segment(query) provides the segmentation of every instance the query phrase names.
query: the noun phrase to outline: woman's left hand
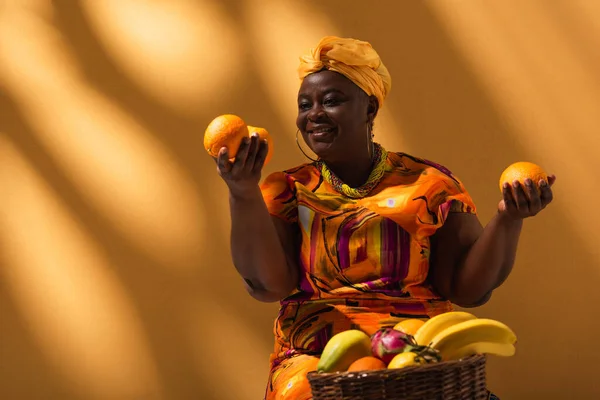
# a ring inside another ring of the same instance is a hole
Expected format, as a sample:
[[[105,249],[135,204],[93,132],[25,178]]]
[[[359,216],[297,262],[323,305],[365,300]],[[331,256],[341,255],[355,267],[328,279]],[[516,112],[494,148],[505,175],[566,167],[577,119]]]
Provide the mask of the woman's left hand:
[[[536,215],[553,201],[553,195],[551,187],[557,178],[553,175],[549,175],[547,181],[541,179],[537,186],[531,179],[525,179],[525,186],[518,181],[514,181],[512,186],[508,183],[504,184],[502,193],[503,197],[499,204],[498,208],[499,212],[513,219],[522,219]]]

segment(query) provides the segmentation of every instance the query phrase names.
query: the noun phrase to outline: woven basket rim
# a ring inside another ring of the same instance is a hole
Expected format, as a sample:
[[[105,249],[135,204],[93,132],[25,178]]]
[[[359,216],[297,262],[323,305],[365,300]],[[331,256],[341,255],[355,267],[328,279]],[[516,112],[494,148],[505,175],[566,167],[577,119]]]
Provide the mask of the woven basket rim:
[[[474,364],[482,362],[486,362],[487,357],[483,354],[477,354],[458,360],[444,361],[422,365],[415,365],[397,369],[390,369],[372,370],[351,372],[345,371],[341,372],[323,373],[312,371],[307,374],[308,380],[329,379],[336,377],[342,380],[369,377],[395,377],[409,374],[414,371],[425,373],[429,371],[435,371],[443,369],[462,368],[468,365]]]
[[[307,374],[313,398],[320,400],[384,400],[413,400],[436,399],[461,399],[465,398],[481,400],[487,399],[489,394],[486,381],[486,355],[474,355],[460,360],[446,361],[397,369],[387,369],[368,371],[321,373],[314,371]]]

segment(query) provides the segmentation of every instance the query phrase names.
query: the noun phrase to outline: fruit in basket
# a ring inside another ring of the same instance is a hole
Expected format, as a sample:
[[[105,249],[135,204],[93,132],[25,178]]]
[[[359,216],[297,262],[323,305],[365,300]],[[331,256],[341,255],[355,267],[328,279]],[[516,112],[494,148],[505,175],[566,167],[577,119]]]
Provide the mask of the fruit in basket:
[[[403,332],[410,335],[415,335],[418,330],[425,322],[424,320],[413,318],[403,320],[395,325],[393,329]]]
[[[511,184],[516,180],[520,182],[523,186],[526,179],[531,179],[539,193],[539,182],[543,180],[547,182],[548,178],[547,173],[539,166],[530,162],[517,162],[508,166],[501,175],[499,182],[500,191],[504,190],[502,185],[506,182]]]
[[[516,341],[516,335],[508,326],[498,321],[490,319],[477,319],[466,321],[452,326],[439,333],[431,342],[430,347],[439,351],[444,360],[448,359],[465,347],[477,343],[494,343],[502,345],[514,345]]]
[[[411,349],[418,345],[412,336],[392,328],[381,328],[372,335],[371,340],[371,346],[373,355],[381,360],[387,365],[394,357],[396,355]]]
[[[210,122],[205,131],[204,136],[204,146],[207,152],[213,157],[217,157],[219,152],[222,147],[227,147],[230,159],[235,158],[243,139],[249,136],[249,131],[247,125],[239,116],[231,114],[224,114],[217,117]]]
[[[434,338],[443,331],[452,326],[463,322],[477,319],[476,315],[461,311],[453,311],[437,315],[428,320],[419,328],[414,336],[416,342],[420,345],[429,345]]]
[[[350,329],[339,333],[330,338],[324,348],[317,366],[317,371],[322,372],[331,372],[346,371],[353,362],[363,357],[371,356],[371,339],[367,334],[359,330]]]
[[[431,363],[439,362],[441,359],[438,351],[427,347],[422,347],[418,348],[398,354],[392,359],[388,365],[388,369],[397,369],[402,368],[413,365],[421,365]]]
[[[375,357],[371,356],[367,356],[359,359],[353,362],[349,367],[347,371],[350,372],[385,369],[386,365],[383,361]]]
[[[257,133],[260,140],[266,140],[268,148],[266,157],[265,158],[264,165],[267,165],[270,161],[272,157],[273,153],[273,141],[270,135],[266,129],[261,127],[257,127],[248,125],[248,128],[250,136],[255,133]]]
[[[514,345],[510,343],[482,342],[475,342],[452,351],[449,351],[446,356],[445,360],[451,361],[452,360],[458,360],[477,354],[488,354],[505,357],[509,357],[515,355],[516,349]]]
[[[415,352],[409,352],[401,353],[395,355],[388,365],[388,369],[397,369],[419,364],[420,363]]]

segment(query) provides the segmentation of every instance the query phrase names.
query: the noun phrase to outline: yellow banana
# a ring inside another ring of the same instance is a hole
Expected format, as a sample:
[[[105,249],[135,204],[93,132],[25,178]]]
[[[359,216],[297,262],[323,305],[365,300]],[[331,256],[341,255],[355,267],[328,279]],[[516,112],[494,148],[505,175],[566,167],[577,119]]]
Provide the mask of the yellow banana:
[[[433,338],[430,346],[439,351],[444,361],[454,353],[467,346],[477,343],[482,342],[513,345],[516,341],[516,335],[510,328],[501,322],[489,319],[475,319],[454,325],[446,329]]]
[[[458,360],[477,354],[489,354],[498,356],[509,357],[515,355],[516,349],[514,345],[510,343],[484,342],[475,342],[454,350],[455,351],[449,351],[446,356],[445,361]]]
[[[346,330],[335,335],[328,341],[324,348],[317,366],[317,371],[322,372],[329,372],[346,371],[353,362],[362,357],[371,356],[371,341],[369,336],[365,333],[359,330]]]
[[[475,315],[465,312],[459,311],[454,311],[441,314],[433,317],[425,322],[417,331],[414,336],[414,338],[419,345],[429,345],[433,339],[433,338],[446,329],[452,326],[462,322],[473,320],[477,318]]]

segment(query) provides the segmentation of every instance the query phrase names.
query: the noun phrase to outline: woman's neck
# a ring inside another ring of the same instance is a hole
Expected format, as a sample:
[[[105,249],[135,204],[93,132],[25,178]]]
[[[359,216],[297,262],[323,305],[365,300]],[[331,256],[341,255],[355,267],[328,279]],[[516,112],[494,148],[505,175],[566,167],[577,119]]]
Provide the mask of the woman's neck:
[[[371,155],[363,153],[363,156],[351,158],[351,161],[325,161],[325,163],[330,170],[343,182],[347,185],[353,188],[357,188],[363,185],[367,182],[373,168],[374,162]]]

